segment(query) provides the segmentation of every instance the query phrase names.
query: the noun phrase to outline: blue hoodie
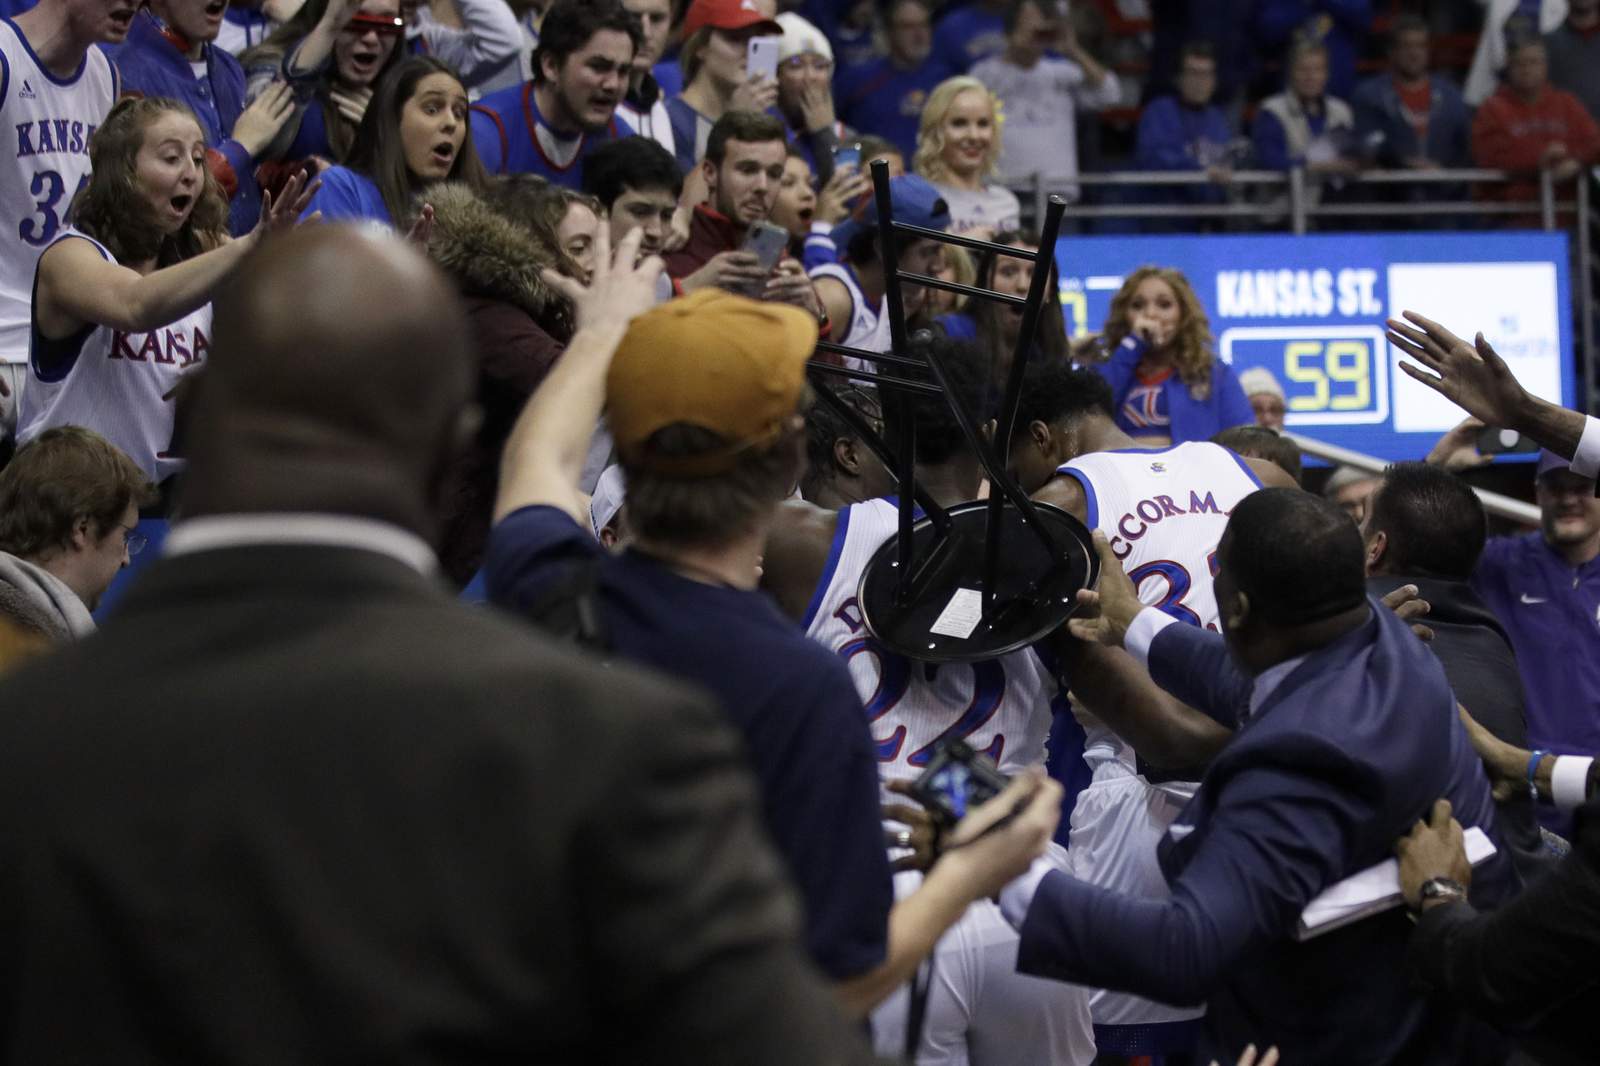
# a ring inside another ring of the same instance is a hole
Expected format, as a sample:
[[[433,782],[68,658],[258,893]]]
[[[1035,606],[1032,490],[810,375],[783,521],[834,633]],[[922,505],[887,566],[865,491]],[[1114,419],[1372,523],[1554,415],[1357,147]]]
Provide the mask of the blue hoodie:
[[[121,72],[123,89],[127,94],[176,99],[190,107],[199,122],[207,145],[214,153],[209,160],[213,173],[226,188],[232,184],[229,231],[236,237],[251,231],[260,218],[261,189],[255,178],[256,163],[243,146],[230,135],[245,106],[245,76],[239,61],[231,54],[208,43],[201,47],[207,70],[206,78],[198,78],[178,45],[165,34],[159,21],[146,10],[138,12],[123,43],[105,49]]]

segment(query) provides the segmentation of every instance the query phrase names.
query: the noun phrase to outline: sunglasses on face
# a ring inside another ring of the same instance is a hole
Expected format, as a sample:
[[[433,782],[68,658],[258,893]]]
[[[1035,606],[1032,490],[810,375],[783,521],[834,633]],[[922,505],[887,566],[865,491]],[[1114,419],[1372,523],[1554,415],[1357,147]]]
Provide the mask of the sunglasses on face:
[[[350,19],[345,28],[346,31],[358,35],[371,31],[383,36],[394,36],[403,35],[405,28],[404,19],[398,16],[392,16],[358,13]]]

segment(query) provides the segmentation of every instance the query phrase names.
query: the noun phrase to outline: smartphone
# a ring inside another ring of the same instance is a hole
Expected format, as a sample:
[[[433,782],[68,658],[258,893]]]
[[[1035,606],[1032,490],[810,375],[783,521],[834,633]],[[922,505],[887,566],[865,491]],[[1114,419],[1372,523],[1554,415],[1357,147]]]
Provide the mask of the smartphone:
[[[835,168],[847,165],[855,166],[859,169],[861,161],[861,151],[859,142],[846,145],[838,145],[833,152],[833,161]]]
[[[747,43],[746,77],[760,76],[770,80],[776,80],[779,60],[779,48],[782,38],[777,36],[752,37]]]
[[[945,740],[937,746],[925,770],[910,786],[910,792],[934,817],[948,828],[958,822],[970,811],[1003,791],[1010,781],[990,758],[977,752],[962,740]]]
[[[1540,445],[1531,439],[1512,430],[1485,426],[1478,434],[1477,445],[1478,451],[1483,455],[1506,454],[1524,454],[1540,451]]]
[[[777,265],[788,247],[790,236],[787,230],[768,221],[759,221],[751,225],[740,251],[756,255],[759,261],[761,270],[765,273],[770,273]]]

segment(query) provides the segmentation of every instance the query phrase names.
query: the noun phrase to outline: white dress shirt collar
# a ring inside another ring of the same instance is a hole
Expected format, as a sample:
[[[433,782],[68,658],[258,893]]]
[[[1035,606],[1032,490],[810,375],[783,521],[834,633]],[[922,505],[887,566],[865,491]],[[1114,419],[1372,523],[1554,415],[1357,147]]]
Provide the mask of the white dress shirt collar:
[[[359,517],[317,513],[284,513],[280,514],[242,514],[207,516],[180,521],[171,528],[162,547],[164,556],[175,556],[228,548],[264,545],[309,545],[358,549],[387,556],[428,577],[437,570],[437,558],[432,548],[418,536],[391,523]]]

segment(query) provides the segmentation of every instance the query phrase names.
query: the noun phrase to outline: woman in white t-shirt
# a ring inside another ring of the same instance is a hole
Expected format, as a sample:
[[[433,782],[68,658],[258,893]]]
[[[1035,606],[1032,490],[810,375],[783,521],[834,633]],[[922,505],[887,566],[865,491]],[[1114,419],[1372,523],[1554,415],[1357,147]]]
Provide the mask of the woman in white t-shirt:
[[[951,212],[950,231],[987,240],[997,231],[1018,229],[1020,220],[1020,204],[1014,193],[993,181],[1001,151],[1000,107],[997,99],[979,80],[965,75],[946,79],[933,90],[922,112],[913,169],[936,186]]]

